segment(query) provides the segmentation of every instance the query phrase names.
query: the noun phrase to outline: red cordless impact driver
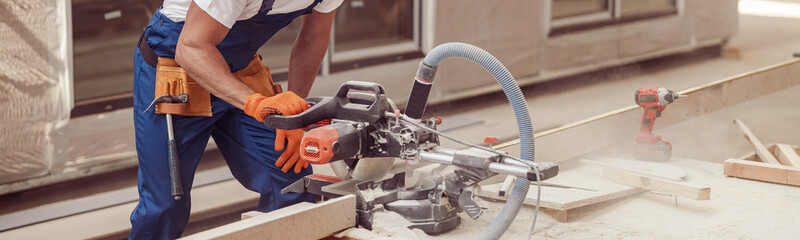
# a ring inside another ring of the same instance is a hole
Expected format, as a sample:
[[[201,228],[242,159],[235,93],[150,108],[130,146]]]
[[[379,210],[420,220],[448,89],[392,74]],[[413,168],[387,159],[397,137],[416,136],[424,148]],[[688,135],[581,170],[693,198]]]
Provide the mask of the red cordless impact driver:
[[[677,99],[687,97],[686,95],[681,95],[673,91],[662,88],[643,88],[635,91],[635,100],[638,105],[644,108],[644,113],[641,122],[640,130],[636,137],[636,142],[634,150],[634,159],[653,161],[667,161],[671,156],[671,145],[668,141],[663,141],[660,136],[652,134],[653,125],[656,119],[661,116],[662,111],[664,111],[667,105],[673,102]]]

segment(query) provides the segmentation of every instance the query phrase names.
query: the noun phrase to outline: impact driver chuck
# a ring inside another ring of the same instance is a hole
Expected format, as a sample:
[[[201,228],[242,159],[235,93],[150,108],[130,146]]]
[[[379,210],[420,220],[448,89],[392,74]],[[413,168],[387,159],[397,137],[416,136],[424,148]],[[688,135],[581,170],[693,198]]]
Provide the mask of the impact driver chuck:
[[[685,95],[681,95],[673,91],[662,88],[642,88],[635,92],[635,102],[645,110],[641,121],[640,130],[636,137],[636,143],[634,149],[634,159],[653,161],[667,161],[671,156],[671,145],[668,141],[663,141],[660,136],[652,134],[653,126],[656,118],[660,117],[666,106],[679,98],[688,97]]]

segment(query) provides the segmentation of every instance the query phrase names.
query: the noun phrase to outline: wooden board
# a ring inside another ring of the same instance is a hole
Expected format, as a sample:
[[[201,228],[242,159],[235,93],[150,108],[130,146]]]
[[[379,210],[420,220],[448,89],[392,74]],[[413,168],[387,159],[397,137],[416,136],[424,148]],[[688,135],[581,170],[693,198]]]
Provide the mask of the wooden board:
[[[735,118],[734,122],[740,129],[740,130],[744,135],[745,139],[750,143],[761,160],[768,163],[776,164],[780,164],[780,163],[763,144],[749,129],[741,120]]]
[[[506,176],[505,180],[503,182],[500,186],[498,193],[499,196],[505,196],[511,192],[512,190],[513,183],[515,182],[516,177],[514,176],[508,175],[510,176]]]
[[[676,182],[683,181],[688,172],[683,169],[663,163],[613,158],[601,158],[596,161],[585,159],[581,159],[580,162],[584,164],[588,164],[619,171],[628,172],[645,176]]]
[[[305,203],[297,204],[268,213],[253,216],[241,221],[229,224],[192,235],[182,239],[320,239],[347,228],[355,226],[356,216],[355,208],[356,202],[354,195],[348,195],[317,204]]]
[[[582,166],[560,172],[558,176],[547,180],[543,182],[569,186],[574,186],[597,190],[598,191],[590,191],[578,189],[542,186],[540,207],[551,209],[545,211],[558,220],[564,222],[568,220],[567,215],[568,210],[574,209],[606,201],[620,198],[632,195],[646,191],[646,190],[623,185],[612,182],[602,179],[599,169]],[[499,189],[503,183],[494,183],[481,186],[480,191],[476,191],[476,195],[489,198],[501,200],[507,200],[509,193],[504,196],[499,196]],[[537,197],[536,184],[532,183],[526,198],[523,204],[535,206]]]
[[[786,166],[752,161],[737,159],[727,159],[724,163],[724,174],[728,176],[762,181],[796,186],[800,186],[800,168]]]
[[[778,161],[779,161],[784,165],[796,167],[800,167],[800,156],[798,156],[798,147],[786,144],[776,144],[773,152]]]
[[[606,168],[603,174],[605,178],[618,183],[659,192],[668,193],[696,200],[706,200],[710,199],[710,187],[688,182],[675,182],[627,172]]]
[[[249,212],[242,213],[240,217],[240,220],[244,220],[256,216],[264,214],[263,212],[253,211],[247,211]]]

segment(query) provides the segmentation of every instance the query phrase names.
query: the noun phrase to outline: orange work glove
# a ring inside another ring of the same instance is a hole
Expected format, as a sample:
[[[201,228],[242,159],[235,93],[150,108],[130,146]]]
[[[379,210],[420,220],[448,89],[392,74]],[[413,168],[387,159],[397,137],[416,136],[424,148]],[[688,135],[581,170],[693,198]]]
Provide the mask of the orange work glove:
[[[309,108],[306,101],[291,91],[287,91],[268,98],[262,94],[256,93],[246,98],[244,106],[244,110],[246,114],[255,118],[262,123],[266,117],[273,114],[277,114],[287,116],[299,114]]]
[[[304,160],[299,158],[299,149],[301,140],[304,134],[303,130],[300,129],[288,130],[277,129],[275,141],[275,151],[284,151],[276,162],[276,166],[281,168],[282,172],[286,172],[294,166],[294,172],[299,173],[304,168],[308,167],[308,163]],[[288,142],[288,144],[284,143]]]

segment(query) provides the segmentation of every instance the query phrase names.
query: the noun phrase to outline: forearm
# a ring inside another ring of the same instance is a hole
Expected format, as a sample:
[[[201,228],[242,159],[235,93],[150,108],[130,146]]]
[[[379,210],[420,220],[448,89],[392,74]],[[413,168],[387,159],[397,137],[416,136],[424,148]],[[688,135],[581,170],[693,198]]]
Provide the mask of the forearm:
[[[228,65],[218,50],[214,45],[205,43],[196,43],[189,41],[185,41],[181,38],[176,49],[176,60],[181,67],[201,86],[212,94],[238,108],[243,109],[245,99],[249,96],[256,92],[234,77],[230,72]]]
[[[288,89],[293,92],[302,97],[307,97],[319,70],[320,65],[328,46],[328,38],[320,39],[315,39],[308,37],[298,36],[291,53],[290,60],[288,78]]]

